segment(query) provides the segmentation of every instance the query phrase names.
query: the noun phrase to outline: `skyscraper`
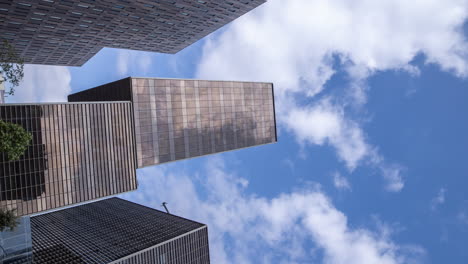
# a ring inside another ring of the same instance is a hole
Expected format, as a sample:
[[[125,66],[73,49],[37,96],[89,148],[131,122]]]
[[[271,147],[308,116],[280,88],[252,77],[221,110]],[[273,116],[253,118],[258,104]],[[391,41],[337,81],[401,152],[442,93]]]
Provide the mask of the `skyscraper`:
[[[69,101],[112,101],[129,100],[133,102],[133,106],[138,168],[173,161],[264,144],[277,142],[273,88],[273,83],[192,80],[144,78],[135,78],[131,77],[73,94],[68,97]]]
[[[20,56],[29,64],[42,64],[80,66],[92,57],[100,50],[105,47],[140,50],[167,53],[175,53],[262,4],[266,0],[229,0],[225,1],[209,0],[198,1],[176,0],[163,0],[159,1],[141,0],[128,1],[110,0],[93,1],[87,0],[12,0],[0,2],[0,39],[7,39],[16,49]]]
[[[24,155],[18,161],[10,161],[5,153],[0,153],[0,208],[16,209],[18,215],[26,215],[133,190],[137,188],[136,179],[135,146],[132,111],[132,106],[130,102],[108,102],[106,103],[70,103],[48,104],[6,104],[0,105],[0,119],[7,122],[18,124],[32,134],[33,139]]]
[[[0,152],[0,204],[1,208],[16,209],[18,215],[27,215],[137,189],[136,168],[264,144],[277,142],[274,106],[273,84],[266,83],[163,79],[147,78],[127,78],[68,96],[71,103],[47,104],[0,104],[0,119],[4,121],[19,124],[33,135],[33,140],[24,155],[18,161],[9,161],[6,154]],[[85,103],[73,101],[90,101]]]
[[[33,263],[66,263],[70,264],[79,263],[111,263],[128,264],[145,263],[168,264],[182,263],[205,264],[210,263],[207,226],[199,223],[169,214],[117,198],[111,198],[50,213],[31,217],[31,225],[33,256]]]

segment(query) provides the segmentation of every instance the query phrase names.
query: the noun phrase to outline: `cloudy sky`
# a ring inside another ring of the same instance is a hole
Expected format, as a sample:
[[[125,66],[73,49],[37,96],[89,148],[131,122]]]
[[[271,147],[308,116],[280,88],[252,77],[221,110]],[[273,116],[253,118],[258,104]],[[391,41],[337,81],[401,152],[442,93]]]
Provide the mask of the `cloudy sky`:
[[[212,263],[325,263],[329,264],[406,263],[468,263],[468,132],[468,0],[271,0],[262,6],[175,55],[112,49],[104,49],[82,67],[26,66],[25,79],[10,102],[65,101],[68,94],[129,76],[187,78],[218,80],[265,81],[274,82],[279,143],[138,170],[139,189],[122,197],[159,209],[165,200],[173,213],[208,224]]]

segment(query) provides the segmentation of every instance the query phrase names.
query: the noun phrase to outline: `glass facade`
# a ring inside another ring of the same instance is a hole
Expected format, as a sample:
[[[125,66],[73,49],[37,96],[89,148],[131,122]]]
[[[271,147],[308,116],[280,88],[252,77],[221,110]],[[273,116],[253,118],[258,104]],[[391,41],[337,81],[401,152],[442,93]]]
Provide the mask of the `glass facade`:
[[[172,240],[149,249],[142,251],[112,263],[121,264],[139,264],[143,263],[164,264],[176,264],[181,263],[202,264],[206,264],[210,263],[208,247],[208,237],[207,228],[205,225],[204,227]]]
[[[95,101],[132,100],[134,109],[135,131],[138,168],[173,161],[264,144],[277,142],[273,87],[273,83],[192,80],[143,78],[128,78],[77,93],[69,96],[69,101]]]
[[[0,36],[10,42],[18,52],[19,57],[23,58],[26,64],[44,64],[74,66],[81,66],[104,47],[171,53],[175,53],[195,42],[262,4],[266,0],[252,0],[232,1],[207,0],[201,1],[176,0],[166,1],[142,0],[134,1],[112,0],[99,1],[91,0],[64,0],[60,1],[46,0],[9,0],[0,2]]]
[[[33,139],[24,155],[18,161],[9,161],[5,153],[0,153],[0,204],[3,208],[16,209],[18,215],[26,215],[128,191],[136,189],[135,160],[135,145],[133,131],[132,104],[128,102],[111,103],[37,104],[32,105],[8,104],[0,106],[0,117],[3,121],[19,124],[33,135]]]
[[[140,167],[242,148],[276,142],[276,137],[273,100],[273,88],[271,83],[234,82],[224,81],[173,80],[138,78],[132,78],[132,92],[134,105],[138,166]]]
[[[156,210],[117,198],[111,198],[42,215],[31,217],[31,226],[34,263],[119,263],[156,263],[161,264],[180,263],[209,264],[208,234],[206,225]]]
[[[17,227],[13,231],[7,230],[0,232],[0,263],[5,264],[21,264],[32,263],[32,243],[31,234],[30,217],[21,217],[18,222]]]

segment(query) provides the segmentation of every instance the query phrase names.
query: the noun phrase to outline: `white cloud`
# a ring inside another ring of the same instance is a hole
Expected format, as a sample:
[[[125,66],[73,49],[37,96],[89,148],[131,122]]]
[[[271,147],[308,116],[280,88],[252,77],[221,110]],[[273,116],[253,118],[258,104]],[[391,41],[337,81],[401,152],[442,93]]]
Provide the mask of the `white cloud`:
[[[128,50],[119,49],[117,52],[117,71],[119,75],[123,77],[128,75],[132,73],[139,73],[138,77],[142,76],[148,72],[152,64],[151,53],[147,52]],[[130,67],[137,67],[134,69],[128,68]]]
[[[388,164],[382,156],[378,153],[377,149],[369,144],[366,139],[365,134],[357,122],[345,117],[343,107],[332,105],[328,99],[323,99],[311,106],[299,107],[295,107],[289,110],[286,117],[282,118],[286,128],[296,135],[296,139],[302,144],[310,144],[321,145],[328,144],[335,148],[338,158],[344,162],[349,170],[352,171],[358,166],[365,161],[369,166],[378,168],[381,172],[385,181],[385,189],[392,192],[400,192],[404,186],[404,182],[402,174],[404,168],[400,165],[394,164]]]
[[[318,103],[309,107],[296,107],[290,110],[283,120],[286,125],[296,136],[298,141],[302,143],[307,143],[319,145],[329,144],[335,148],[340,159],[344,161],[349,169],[353,170],[358,164],[369,152],[370,146],[365,142],[365,138],[362,131],[356,122],[345,118],[342,109],[332,105],[328,100],[323,100]]]
[[[359,228],[349,224],[346,215],[335,207],[329,197],[316,185],[310,185],[294,192],[281,194],[271,199],[246,193],[247,182],[243,177],[227,170],[224,160],[216,157],[207,160],[205,169],[188,174],[179,167],[173,165],[148,168],[139,171],[139,191],[123,195],[124,198],[160,209],[162,200],[168,202],[172,213],[208,224],[210,234],[210,249],[212,262],[221,264],[232,263],[305,263],[316,262],[333,264],[402,263],[410,263],[424,254],[420,247],[411,248],[393,242],[388,228],[384,232],[363,227]]]
[[[369,0],[359,0],[351,2],[344,0],[319,0],[315,1],[301,0],[282,1],[270,0],[255,12],[239,19],[218,39],[210,41],[206,46],[199,72],[200,76],[234,79],[273,80],[279,85],[278,92],[306,90],[310,94],[315,94],[334,72],[331,56],[338,55],[353,77],[361,79],[378,70],[404,69],[414,73],[416,69],[410,63],[417,54],[425,53],[428,62],[436,63],[445,69],[450,70],[461,76],[468,76],[467,62],[468,48],[460,28],[467,17],[468,11],[468,0],[449,0],[445,1],[429,0],[406,1],[402,0],[384,0],[377,2]],[[300,87],[300,81],[306,81],[307,87]]]
[[[432,199],[431,204],[431,208],[433,211],[437,210],[438,207],[445,203],[446,190],[445,188],[441,188],[438,192],[436,196]]]
[[[71,75],[68,67],[58,66],[32,65],[25,65],[24,70],[24,77],[19,86],[15,88],[15,92],[14,96],[9,96],[6,100],[7,103],[25,103],[48,102],[66,102],[71,90],[70,81],[71,83]]]
[[[387,191],[394,192],[398,192],[402,190],[404,186],[404,181],[402,175],[402,171],[405,169],[400,165],[392,164],[394,165],[388,165],[380,161],[379,165],[378,165],[386,182],[386,187]]]
[[[336,173],[333,173],[333,182],[335,187],[340,190],[351,190],[351,186],[348,180],[338,172],[334,172]]]
[[[389,190],[401,190],[403,183],[401,175],[395,173],[400,170],[389,170],[389,166],[367,140],[359,122],[352,119],[347,113],[349,107],[361,106],[367,101],[367,78],[375,72],[389,70],[400,70],[416,77],[421,71],[411,63],[417,54],[424,54],[427,63],[434,63],[460,77],[468,77],[468,45],[463,35],[461,28],[468,15],[468,0],[427,1],[385,0],[380,1],[364,0],[351,1],[341,0],[292,0],[288,1],[270,0],[254,12],[238,19],[217,38],[207,40],[197,74],[199,78],[216,79],[271,81],[275,84],[276,105],[279,124],[291,130],[302,144],[329,144],[337,150],[337,155],[352,170],[364,161],[381,168],[386,179],[394,182]],[[350,76],[346,91],[333,95],[332,99],[320,99],[307,104],[297,102],[295,98],[321,96],[327,83],[340,67]]]

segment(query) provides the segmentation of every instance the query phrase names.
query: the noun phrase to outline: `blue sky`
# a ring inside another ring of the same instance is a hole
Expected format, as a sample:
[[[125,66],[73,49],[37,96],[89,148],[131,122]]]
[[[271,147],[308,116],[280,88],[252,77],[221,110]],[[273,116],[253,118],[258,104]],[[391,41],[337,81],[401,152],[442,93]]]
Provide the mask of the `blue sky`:
[[[165,200],[173,213],[209,224],[212,263],[468,263],[468,223],[468,124],[466,116],[468,112],[468,1],[464,0],[385,0],[377,1],[313,0],[271,1],[175,55],[112,49],[104,49],[82,67],[26,66],[25,80],[11,101],[65,101],[68,94],[129,76],[264,81],[274,82],[279,135],[278,143],[138,170],[139,189],[122,197],[159,209]]]

